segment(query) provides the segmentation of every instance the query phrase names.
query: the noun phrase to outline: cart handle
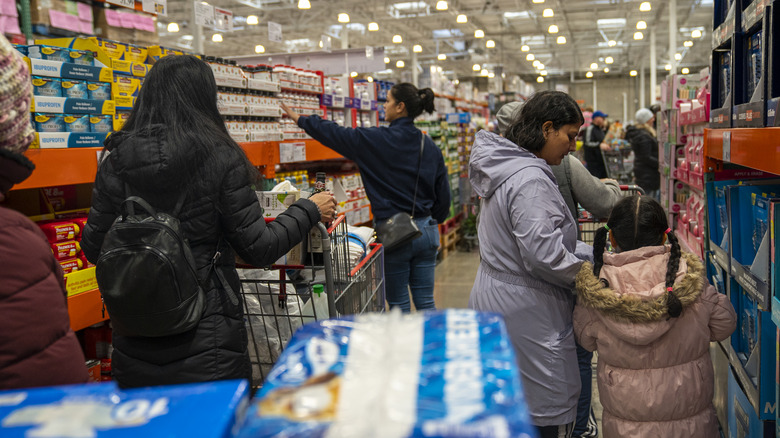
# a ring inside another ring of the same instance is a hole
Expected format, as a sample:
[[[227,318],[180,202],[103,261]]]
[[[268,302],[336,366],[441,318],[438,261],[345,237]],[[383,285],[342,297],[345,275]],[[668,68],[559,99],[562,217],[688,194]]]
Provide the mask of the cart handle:
[[[372,244],[373,248],[371,252],[366,256],[363,259],[350,273],[350,277],[354,276],[357,272],[363,268],[370,259],[372,259],[375,254],[382,248],[382,244]]]
[[[343,214],[339,214],[328,229],[327,231],[329,235],[333,232],[340,223],[345,221],[345,215]]]
[[[640,194],[643,195],[646,193],[644,191],[640,186],[636,185],[619,185],[620,190],[623,191],[628,191],[632,190],[635,191]]]

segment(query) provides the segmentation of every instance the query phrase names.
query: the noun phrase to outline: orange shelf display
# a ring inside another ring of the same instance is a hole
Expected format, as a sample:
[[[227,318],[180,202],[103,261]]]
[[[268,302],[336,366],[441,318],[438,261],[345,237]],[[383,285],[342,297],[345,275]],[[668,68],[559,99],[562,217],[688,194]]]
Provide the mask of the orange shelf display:
[[[24,155],[35,164],[36,168],[30,177],[21,183],[14,186],[14,189],[26,189],[89,183],[94,182],[97,169],[97,152],[103,148],[65,148],[61,149],[28,149]]]
[[[107,312],[104,312],[100,292],[96,289],[68,297],[68,309],[70,317],[71,328],[75,331],[81,330],[85,328],[109,319]]]
[[[705,156],[714,159],[755,169],[774,174],[780,174],[780,127],[769,127],[767,128],[709,129],[705,130]],[[724,138],[726,139],[724,148]]]

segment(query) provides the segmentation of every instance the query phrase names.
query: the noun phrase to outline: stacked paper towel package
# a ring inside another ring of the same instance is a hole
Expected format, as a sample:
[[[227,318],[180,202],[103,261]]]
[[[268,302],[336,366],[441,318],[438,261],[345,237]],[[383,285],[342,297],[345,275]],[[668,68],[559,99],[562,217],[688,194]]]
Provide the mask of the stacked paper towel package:
[[[229,381],[127,390],[120,390],[112,383],[71,386],[0,392],[0,435],[7,437],[38,436],[78,437],[142,436],[255,437],[516,437],[531,438],[537,436],[527,413],[514,354],[501,316],[462,309],[412,314],[369,314],[309,323],[298,330],[273,368],[255,400],[249,401],[246,381]]]

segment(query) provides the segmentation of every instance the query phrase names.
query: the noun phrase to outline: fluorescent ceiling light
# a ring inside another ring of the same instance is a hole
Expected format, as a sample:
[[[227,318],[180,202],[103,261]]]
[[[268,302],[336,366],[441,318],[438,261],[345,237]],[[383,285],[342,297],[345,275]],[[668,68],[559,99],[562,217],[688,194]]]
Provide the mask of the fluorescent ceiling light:
[[[633,36],[634,40],[642,40],[644,37],[643,33],[639,31],[636,31]]]
[[[349,23],[350,21],[349,15],[346,13],[339,13],[338,16],[338,22],[343,23]]]
[[[493,78],[495,77],[495,73],[493,72],[489,72],[488,75],[489,78]]]
[[[637,76],[638,73],[637,70],[631,70],[629,74],[630,74],[631,77],[633,77]]]
[[[612,64],[614,61],[613,57],[609,56],[607,56],[604,61],[607,64]]]
[[[472,68],[474,72],[475,71],[480,71],[481,67],[480,64],[474,64]]]
[[[664,67],[666,71],[670,71],[672,68],[671,64],[666,64],[665,67]]]
[[[350,76],[353,77],[353,78],[358,76],[358,73],[355,71],[354,71],[350,73]]]
[[[565,36],[558,36],[557,39],[557,44],[566,44],[566,40]]]
[[[527,45],[523,45],[521,48],[521,51],[524,52],[528,52],[530,49],[531,48]]]
[[[626,19],[622,18],[612,18],[608,19],[597,19],[597,29],[623,29],[626,24]]]
[[[541,70],[540,73],[541,76],[545,76],[549,73],[545,70]]]
[[[397,34],[393,36],[392,41],[394,43],[399,44],[403,42],[402,36]]]
[[[474,35],[475,38],[483,38],[485,35],[484,31],[480,29],[476,29],[478,30],[475,30]]]
[[[607,67],[605,67],[603,71],[605,72],[603,73],[609,73],[610,69]]]
[[[448,9],[448,5],[447,1],[443,0],[439,0],[436,5],[436,9],[441,11],[446,10]]]
[[[487,40],[486,43],[486,47],[489,48],[494,48],[495,46],[495,41],[493,40]]]
[[[548,31],[549,33],[553,34],[558,33],[559,30],[557,26],[553,24],[549,26]]]
[[[260,54],[265,52],[265,49],[263,45],[256,45],[255,48],[255,53],[256,53]]]
[[[464,14],[459,14],[456,19],[456,22],[459,23],[467,23],[468,20],[466,15]]]
[[[368,30],[371,31],[378,31],[379,29],[378,23],[374,22],[370,22],[368,25]]]
[[[649,1],[645,1],[640,4],[639,9],[640,11],[645,12],[651,11],[651,4]]]
[[[544,77],[540,76],[536,78],[538,83],[543,83],[544,81]]]
[[[405,64],[403,60],[398,60],[396,63],[396,67],[399,68],[404,68]]]
[[[526,60],[529,61],[533,61],[535,58],[533,54],[530,53],[526,56]]]
[[[679,53],[675,53],[674,58],[674,59],[678,61],[682,59],[682,54]]]
[[[547,8],[543,10],[543,17],[548,18],[553,17],[554,15],[554,13],[552,9],[551,8]]]
[[[389,57],[385,57],[384,59],[384,63],[386,63],[386,64],[390,62],[390,58]]]
[[[311,5],[309,0],[299,0],[297,5],[298,9],[311,9]]]
[[[366,78],[369,83],[373,82],[373,80],[374,80],[372,76],[369,76]]]
[[[693,42],[689,40],[690,41],[685,41],[683,45],[686,47],[691,47],[693,46]]]
[[[532,2],[535,4],[540,4],[544,3],[545,0],[533,0]]]
[[[413,48],[413,52],[417,53],[421,53],[422,52],[422,48],[421,45],[414,45]]]
[[[545,65],[541,63],[537,65],[537,69],[542,70],[546,69],[545,68]]]
[[[447,58],[446,54],[439,54],[437,57],[438,60],[442,61],[447,59]]]
[[[482,76],[486,76],[488,75],[488,71],[487,69],[483,69],[480,71],[480,75]]]
[[[586,73],[586,77],[588,78],[592,78],[593,76],[593,72],[589,71]]]
[[[641,30],[643,30],[647,28],[647,23],[644,21],[638,21],[636,25],[636,29]]]
[[[594,70],[598,69],[598,64],[594,62],[595,63],[591,63],[590,68],[590,69]]]
[[[221,34],[215,33],[217,34],[213,34],[212,39],[212,41],[218,43],[223,41],[223,38]]]
[[[259,22],[259,20],[257,16],[255,15],[248,15],[246,21],[248,25],[257,25]]]
[[[702,31],[698,29],[696,29],[691,32],[692,39],[693,38],[700,38],[702,35]]]
[[[541,61],[537,60],[534,60],[532,65],[535,67],[537,67],[540,63],[541,65]]]
[[[681,71],[682,74],[689,74],[690,71],[689,68],[685,67],[686,68],[682,68]]]
[[[502,16],[506,19],[515,19],[530,18],[530,13],[527,11],[522,11],[518,12],[505,12]]]
[[[613,47],[617,45],[617,42],[614,40],[609,40],[608,42],[608,46],[611,47]]]
[[[174,33],[179,32],[179,25],[175,22],[170,22],[167,27],[167,31],[170,33]]]

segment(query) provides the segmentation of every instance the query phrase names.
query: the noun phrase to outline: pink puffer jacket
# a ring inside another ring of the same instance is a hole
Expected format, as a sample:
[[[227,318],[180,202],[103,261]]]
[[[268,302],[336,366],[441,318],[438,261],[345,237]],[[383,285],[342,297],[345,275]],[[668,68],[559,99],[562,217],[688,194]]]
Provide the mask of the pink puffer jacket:
[[[653,437],[708,438],[718,436],[717,421],[712,403],[714,383],[713,369],[709,353],[709,342],[726,339],[736,328],[736,315],[728,298],[706,283],[702,262],[692,254],[683,253],[674,288],[683,305],[683,311],[679,318],[670,318],[667,313],[664,279],[670,254],[667,247],[658,245],[617,254],[605,254],[600,278],[605,279],[609,287],[605,287],[593,274],[592,265],[585,263],[577,277],[578,302],[574,314],[575,336],[582,346],[590,351],[598,350],[598,381],[599,395],[603,409],[603,437]]]

